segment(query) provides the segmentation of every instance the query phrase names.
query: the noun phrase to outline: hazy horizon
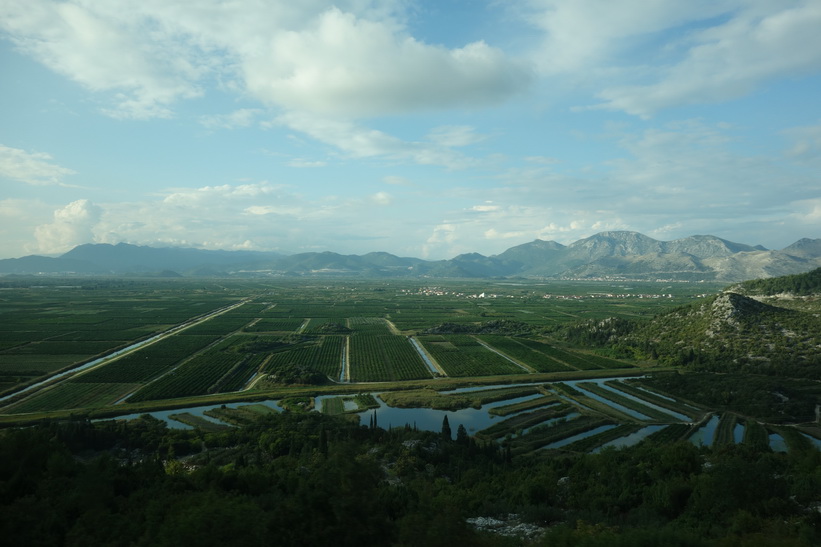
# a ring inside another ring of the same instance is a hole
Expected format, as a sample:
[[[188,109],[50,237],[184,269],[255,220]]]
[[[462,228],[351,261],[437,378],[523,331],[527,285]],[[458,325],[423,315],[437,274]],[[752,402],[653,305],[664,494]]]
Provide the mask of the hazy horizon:
[[[698,234],[779,250],[800,239],[821,237],[821,35],[821,4],[812,1],[618,2],[531,0],[518,2],[314,1],[309,3],[123,0],[106,2],[31,0],[0,5],[0,185],[0,258],[61,254],[82,243],[104,243],[297,253],[322,250],[354,255],[380,251],[434,260],[474,251],[489,256],[536,239],[570,243],[603,231],[630,230],[665,242]]]

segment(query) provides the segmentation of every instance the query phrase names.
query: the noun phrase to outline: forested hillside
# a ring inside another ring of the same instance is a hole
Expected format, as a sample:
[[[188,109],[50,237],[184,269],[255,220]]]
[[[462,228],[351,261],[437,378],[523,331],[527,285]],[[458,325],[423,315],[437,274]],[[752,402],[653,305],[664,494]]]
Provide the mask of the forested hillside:
[[[789,294],[799,296],[805,296],[821,294],[821,267],[804,274],[791,275],[774,278],[759,279],[743,282],[735,290],[742,293],[752,295],[768,295]]]

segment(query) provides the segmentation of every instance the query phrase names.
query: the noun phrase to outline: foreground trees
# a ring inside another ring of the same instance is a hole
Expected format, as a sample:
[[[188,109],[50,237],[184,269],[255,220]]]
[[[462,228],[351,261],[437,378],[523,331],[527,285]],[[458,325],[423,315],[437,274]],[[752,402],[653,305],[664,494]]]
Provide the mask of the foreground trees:
[[[128,423],[62,423],[0,433],[0,533],[8,544],[125,545],[463,545],[813,545],[820,541],[818,512],[813,509],[821,500],[821,454],[812,447],[782,455],[740,444],[710,450],[683,443],[660,446],[646,442],[626,450],[606,450],[597,455],[545,453],[511,460],[503,445],[477,443],[459,426],[455,441],[435,432],[360,427],[340,419],[314,414],[265,416],[252,425],[211,434],[167,429],[160,421],[144,419]],[[465,519],[479,516],[506,519],[512,513],[544,531],[519,540],[472,529]]]

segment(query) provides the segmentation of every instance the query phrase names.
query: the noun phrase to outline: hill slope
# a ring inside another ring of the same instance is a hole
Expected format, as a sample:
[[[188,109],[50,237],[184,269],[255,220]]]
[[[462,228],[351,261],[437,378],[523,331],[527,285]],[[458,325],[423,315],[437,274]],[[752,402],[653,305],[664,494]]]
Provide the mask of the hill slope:
[[[729,291],[707,298],[698,303],[658,315],[648,322],[636,322],[614,319],[587,322],[568,328],[564,334],[570,341],[609,347],[621,355],[656,362],[663,365],[686,366],[696,369],[723,372],[751,372],[821,379],[821,269],[805,274],[760,281],[750,281],[732,289],[748,291],[750,295]],[[807,290],[797,306],[794,296],[782,291],[787,286]],[[753,297],[752,292],[781,291],[778,297]]]

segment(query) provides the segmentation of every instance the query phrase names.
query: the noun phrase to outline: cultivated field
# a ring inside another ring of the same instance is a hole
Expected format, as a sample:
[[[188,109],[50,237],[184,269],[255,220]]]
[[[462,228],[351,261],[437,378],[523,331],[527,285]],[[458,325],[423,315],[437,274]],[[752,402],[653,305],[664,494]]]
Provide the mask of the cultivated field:
[[[338,393],[321,406],[324,413],[350,414],[381,406],[368,392],[375,388],[391,406],[437,408],[453,412],[488,405],[498,420],[491,428],[471,432],[482,439],[505,441],[515,454],[551,446],[567,450],[589,450],[631,435],[644,435],[663,441],[686,437],[702,426],[709,411],[632,381],[611,379],[642,374],[641,364],[619,361],[583,348],[568,347],[550,336],[557,326],[582,319],[616,316],[642,318],[698,298],[705,286],[648,284],[566,283],[437,282],[436,287],[414,282],[288,280],[220,283],[183,280],[77,281],[75,286],[65,281],[5,289],[0,292],[0,386],[4,391],[0,412],[7,421],[72,413],[112,414],[174,407],[185,424],[205,427],[203,420],[185,413],[185,407],[208,402],[272,398],[290,400],[294,409],[322,393]],[[744,442],[766,443],[768,429],[753,421],[725,412],[712,436],[716,443],[733,443],[744,425]],[[513,387],[467,393],[447,390],[468,385],[508,384]],[[800,442],[788,433],[784,438],[792,443]],[[224,415],[238,421],[238,412]]]

